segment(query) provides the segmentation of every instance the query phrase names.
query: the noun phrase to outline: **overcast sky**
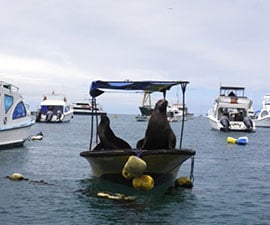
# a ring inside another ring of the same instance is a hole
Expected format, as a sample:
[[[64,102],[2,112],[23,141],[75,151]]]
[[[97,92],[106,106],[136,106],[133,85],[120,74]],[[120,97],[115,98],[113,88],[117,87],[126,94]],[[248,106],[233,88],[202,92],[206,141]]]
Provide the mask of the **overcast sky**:
[[[219,92],[220,84],[246,87],[246,94],[253,99],[255,110],[260,107],[263,95],[270,92],[270,31],[269,27],[270,15],[270,1],[266,0],[140,0],[133,1],[119,0],[0,0],[0,80],[10,82],[19,87],[26,102],[30,104],[32,110],[36,109],[44,94],[53,91],[66,94],[68,99],[72,102],[88,97],[89,86],[93,80],[190,80],[186,93],[188,110],[196,114],[205,113],[211,108],[215,98]],[[138,107],[141,103],[142,96],[121,95],[112,96],[104,95],[99,100],[106,111],[116,113],[139,113]],[[123,107],[119,108],[118,99],[122,102],[126,101]],[[176,102],[175,92],[169,101]]]

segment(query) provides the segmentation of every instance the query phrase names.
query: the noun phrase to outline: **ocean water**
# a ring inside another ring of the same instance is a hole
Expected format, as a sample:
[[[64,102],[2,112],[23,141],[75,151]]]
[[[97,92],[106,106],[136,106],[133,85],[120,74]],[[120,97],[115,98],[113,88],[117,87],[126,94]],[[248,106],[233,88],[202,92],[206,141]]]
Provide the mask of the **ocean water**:
[[[35,124],[32,130],[33,135],[41,131],[45,134],[42,141],[27,141],[24,147],[0,151],[0,225],[27,224],[51,225],[86,224],[210,224],[270,224],[270,138],[270,129],[257,128],[256,133],[224,133],[211,130],[206,118],[195,118],[186,122],[182,146],[196,150],[194,173],[194,187],[190,189],[177,188],[167,192],[167,188],[157,187],[148,192],[140,192],[132,188],[91,177],[90,167],[87,161],[79,155],[81,151],[87,150],[89,146],[90,134],[90,118],[86,116],[75,116],[71,123],[57,124]],[[134,116],[120,115],[116,117],[110,115],[112,128],[116,134],[135,146],[137,140],[143,137],[147,122],[135,122]],[[135,197],[135,201],[119,201],[97,197],[97,192],[105,192],[120,193]],[[233,137],[248,136],[250,142],[246,145],[228,144],[225,139],[229,136]],[[19,172],[30,180],[11,181],[5,177],[15,172]],[[189,176],[190,168],[190,159],[182,165],[178,176]],[[172,123],[176,136],[180,136],[180,123]]]

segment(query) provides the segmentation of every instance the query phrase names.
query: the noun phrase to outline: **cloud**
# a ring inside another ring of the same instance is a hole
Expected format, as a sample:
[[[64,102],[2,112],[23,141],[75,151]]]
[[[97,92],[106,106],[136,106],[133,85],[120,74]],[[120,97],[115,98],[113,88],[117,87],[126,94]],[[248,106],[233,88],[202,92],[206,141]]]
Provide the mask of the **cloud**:
[[[126,79],[137,80],[189,80],[193,104],[198,108],[197,93],[210,93],[205,100],[206,104],[215,97],[211,94],[217,90],[220,84],[245,86],[257,97],[267,91],[269,87],[266,81],[270,73],[270,68],[268,63],[270,48],[270,32],[268,27],[270,3],[266,1],[240,0],[236,1],[224,0],[219,1],[209,0],[200,2],[196,1],[157,0],[127,2],[123,0],[116,1],[110,0],[76,1],[49,0],[37,2],[30,1],[1,1],[0,27],[1,31],[0,42],[0,77],[20,84],[28,97],[41,96],[41,92],[56,89],[66,92],[74,99],[87,94],[90,82],[97,79],[112,80],[122,80]]]

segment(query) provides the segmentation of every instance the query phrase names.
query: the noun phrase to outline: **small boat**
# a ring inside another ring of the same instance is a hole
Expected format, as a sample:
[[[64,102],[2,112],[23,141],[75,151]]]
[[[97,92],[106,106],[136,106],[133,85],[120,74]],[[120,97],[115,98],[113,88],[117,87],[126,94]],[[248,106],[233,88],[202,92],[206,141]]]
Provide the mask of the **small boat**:
[[[213,107],[208,113],[207,117],[209,120],[211,128],[216,130],[227,131],[242,131],[251,132],[255,131],[255,124],[252,120],[250,114],[252,110],[252,100],[245,96],[245,88],[241,87],[221,86],[219,95],[216,99]]]
[[[257,127],[270,127],[270,94],[266,94],[263,98],[262,103],[262,109],[256,112],[254,116],[254,120],[256,124]]]
[[[35,121],[31,119],[31,114],[28,106],[24,102],[22,97],[19,92],[19,88],[11,84],[7,83],[3,81],[0,81],[0,149],[7,148],[18,146],[22,146],[29,137],[31,127]]]
[[[193,163],[195,151],[191,149],[186,149],[182,148],[182,143],[184,120],[182,124],[182,129],[179,148],[171,149],[143,150],[138,148],[124,149],[106,149],[94,150],[93,145],[97,146],[98,142],[98,136],[94,137],[98,126],[97,121],[99,120],[91,118],[91,122],[90,143],[89,150],[81,152],[80,156],[84,157],[89,163],[91,170],[93,176],[113,181],[114,182],[131,185],[132,181],[126,179],[123,175],[123,169],[130,157],[134,156],[138,157],[146,163],[146,169],[144,173],[153,177],[155,185],[163,184],[174,180],[181,166],[187,159],[191,158]],[[90,88],[90,94],[93,99],[104,93],[108,89],[114,89],[122,91],[138,91],[159,92],[163,93],[163,98],[165,98],[167,90],[176,85],[181,85],[183,94],[184,97],[186,85],[190,82],[186,81],[93,81]],[[190,177],[193,177],[193,165],[192,167]],[[94,130],[94,124],[95,123],[96,127]],[[93,143],[95,139],[97,143]]]
[[[97,103],[95,109],[90,102],[91,101],[87,99],[87,100],[80,101],[72,104],[74,114],[79,115],[90,115],[94,113],[95,114],[101,115],[102,114],[106,114],[106,113],[103,109],[101,105]]]
[[[57,123],[65,122],[69,122],[73,117],[73,110],[72,105],[68,103],[66,98],[64,95],[60,94],[55,94],[54,91],[50,94],[46,94],[44,95],[36,114],[36,122]]]
[[[168,115],[167,119],[171,122],[177,122],[182,121],[183,117],[183,113],[184,115],[184,119],[187,120],[192,118],[193,116],[193,114],[188,112],[188,109],[185,105],[185,108],[182,104],[176,103],[174,104],[168,105],[167,110],[167,115]]]

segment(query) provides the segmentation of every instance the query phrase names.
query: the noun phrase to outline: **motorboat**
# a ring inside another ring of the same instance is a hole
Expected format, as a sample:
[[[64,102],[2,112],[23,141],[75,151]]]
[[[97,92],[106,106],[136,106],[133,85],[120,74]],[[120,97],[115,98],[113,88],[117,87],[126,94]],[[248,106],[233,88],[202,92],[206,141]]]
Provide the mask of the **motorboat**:
[[[178,103],[176,103],[168,105],[167,110],[167,119],[171,122],[177,122],[182,121],[184,115],[184,119],[187,120],[192,118],[193,116],[193,114],[188,112],[188,108],[182,104]]]
[[[104,149],[95,150],[99,142],[97,132],[95,132],[98,128],[98,119],[91,118],[91,123],[90,142],[89,149],[80,153],[80,156],[84,157],[89,163],[91,170],[92,176],[113,181],[114,182],[131,185],[132,181],[128,180],[124,177],[122,172],[124,167],[132,156],[136,156],[145,162],[146,166],[144,173],[153,177],[155,185],[163,184],[174,180],[176,177],[181,166],[186,160],[191,159],[192,163],[190,177],[193,177],[193,171],[194,157],[197,151],[190,149],[182,148],[182,141],[184,124],[184,120],[182,124],[179,141],[179,148],[170,149],[144,150],[137,148],[137,146],[130,149]],[[186,81],[99,81],[93,81],[90,88],[90,95],[95,102],[97,97],[107,92],[107,90],[118,90],[122,92],[125,91],[132,91],[138,94],[138,91],[157,92],[163,93],[163,98],[166,98],[166,93],[171,87],[181,85],[184,97],[185,93],[186,85],[190,82]],[[98,117],[96,114],[91,117]]]
[[[221,86],[220,89],[220,93],[215,100],[213,108],[209,110],[207,117],[208,117],[210,124],[211,128],[216,130],[227,131],[244,131],[251,132],[255,131],[255,124],[252,120],[250,114],[252,110],[252,100],[245,96],[245,87]]]
[[[262,103],[262,107],[260,111],[255,112],[254,119],[255,122],[257,127],[270,127],[270,94],[266,94],[263,98]]]
[[[29,110],[29,106],[25,104],[22,97],[19,92],[19,88],[14,85],[7,83],[3,81],[0,81],[0,149],[8,148],[16,146],[22,146],[27,139],[29,138],[31,127],[35,122],[32,118]]]
[[[95,107],[96,108],[92,107],[92,104],[91,104],[89,99],[80,101],[77,102],[72,104],[74,114],[79,115],[90,115],[94,113],[95,114],[101,115],[102,114],[106,114],[106,113],[103,109],[101,105],[97,103]]]
[[[36,114],[36,122],[57,123],[65,122],[69,122],[73,117],[73,110],[72,105],[67,102],[67,98],[62,94],[56,94],[54,91],[50,94],[44,94],[43,99],[40,104]]]

